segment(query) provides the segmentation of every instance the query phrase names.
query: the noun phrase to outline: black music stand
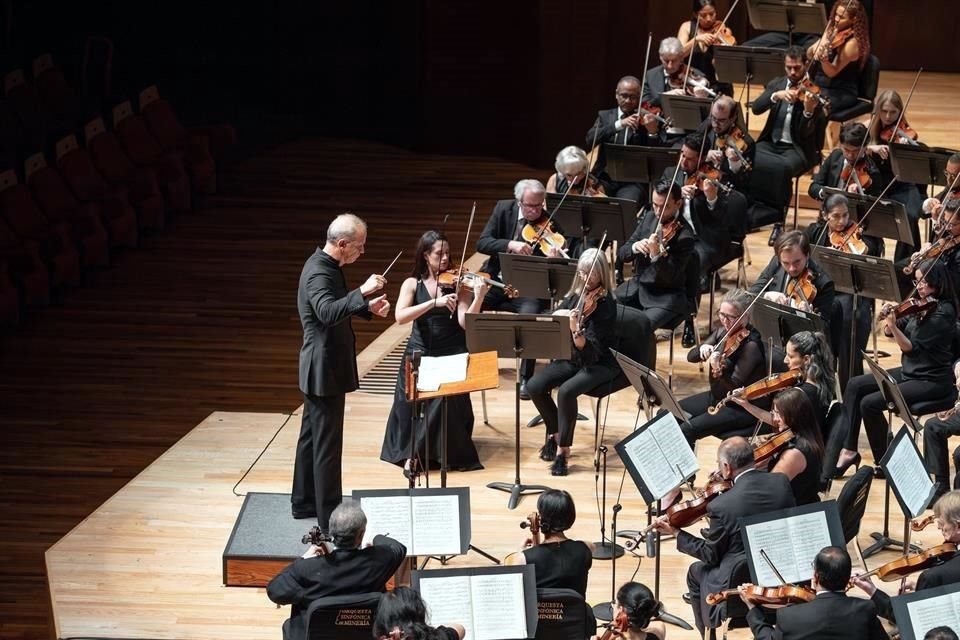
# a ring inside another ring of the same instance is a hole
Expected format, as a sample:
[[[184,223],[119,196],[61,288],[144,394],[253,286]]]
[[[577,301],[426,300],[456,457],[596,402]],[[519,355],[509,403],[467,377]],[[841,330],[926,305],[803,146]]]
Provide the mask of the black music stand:
[[[726,82],[743,81],[746,88],[746,105],[750,106],[751,84],[757,84],[764,87],[772,80],[785,75],[784,64],[785,52],[780,49],[760,47],[730,46],[714,47],[714,65],[718,79]],[[746,115],[745,129],[749,129],[749,122],[750,110],[748,109]]]
[[[850,205],[851,218],[858,223],[869,210],[871,210],[862,228],[862,234],[880,238],[889,238],[913,247],[913,240],[909,219],[904,205],[894,200],[881,200],[874,205],[878,198],[872,196],[852,193],[832,187],[825,187],[823,191],[825,198],[838,193],[846,196]]]
[[[680,152],[680,148],[660,147],[649,147],[629,145],[621,145],[605,143],[604,150],[606,161],[606,173],[616,182],[636,182],[646,184],[656,184],[665,170],[676,166]]]
[[[928,148],[901,144],[889,143],[891,165],[894,173],[899,176],[900,182],[927,185],[931,187],[930,196],[934,194],[933,186],[949,187],[945,174],[948,158],[957,151],[938,147]]]
[[[571,287],[576,271],[577,260],[562,258],[548,258],[540,256],[526,256],[515,254],[499,253],[503,281],[508,282],[524,296],[550,299],[552,309]]]
[[[580,229],[583,250],[588,248],[588,239],[599,240],[606,231],[608,242],[616,242],[619,246],[631,235],[636,225],[637,213],[637,202],[630,200],[614,198],[556,194],[549,192],[546,196],[546,205],[549,210],[554,212],[554,218],[560,227],[566,230]]]
[[[886,403],[888,412],[888,454],[894,440],[892,430],[892,419],[894,412],[915,433],[919,432],[922,428],[914,417],[900,391],[897,382],[890,376],[888,372],[863,354],[864,357]],[[889,527],[891,483],[889,477],[885,483],[884,523],[883,532],[873,532],[869,535],[876,541],[862,552],[862,557],[866,558],[880,551],[893,548],[919,553],[920,549],[915,545],[909,543],[909,532],[910,516],[905,513],[907,531],[904,537],[906,541],[899,541],[890,537]],[[877,464],[882,464],[886,457]]]
[[[710,109],[713,102],[711,99],[675,94],[663,93],[661,97],[662,110],[666,116],[670,118],[674,126],[687,132],[697,131],[700,126],[709,116]]]
[[[774,346],[783,349],[791,336],[800,331],[824,332],[825,324],[822,318],[816,312],[805,312],[761,298],[754,303],[751,314],[751,323],[758,331],[763,339],[767,341],[768,359],[768,373],[772,372]]]
[[[845,253],[828,247],[814,246],[812,250],[812,256],[816,263],[824,269],[834,283],[836,292],[853,294],[851,337],[848,358],[848,372],[852,372],[857,349],[857,326],[856,319],[860,296],[876,300],[901,301],[901,295],[895,266],[892,261],[872,256]],[[876,333],[873,341],[876,343]],[[834,354],[839,358],[841,354]]]
[[[635,361],[622,353],[613,350],[613,353],[625,376],[646,404],[645,413],[648,420],[652,418],[650,407],[657,406],[674,415],[680,423],[688,424],[689,417],[679,404],[672,392],[667,381],[663,379],[653,370]]]
[[[827,21],[826,13],[823,5],[804,2],[785,0],[776,1],[770,0],[750,0],[747,5],[748,14],[751,26],[758,31],[771,31],[786,32],[788,36],[788,46],[792,46],[794,33],[805,33],[816,34],[825,32]]]
[[[568,317],[536,314],[466,314],[466,343],[470,352],[496,351],[499,357],[514,357],[516,362],[515,401],[515,479],[513,483],[497,482],[487,484],[489,488],[510,493],[508,508],[514,510],[522,496],[528,492],[542,492],[551,488],[541,485],[523,485],[520,480],[520,358],[570,359],[572,344]]]

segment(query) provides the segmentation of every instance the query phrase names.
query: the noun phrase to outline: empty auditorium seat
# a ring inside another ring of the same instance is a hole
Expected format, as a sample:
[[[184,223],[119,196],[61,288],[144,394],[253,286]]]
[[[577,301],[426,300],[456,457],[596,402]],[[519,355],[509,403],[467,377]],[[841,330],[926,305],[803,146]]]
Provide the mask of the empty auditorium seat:
[[[138,167],[127,157],[120,144],[112,132],[107,131],[102,118],[95,118],[87,123],[84,128],[86,146],[97,170],[112,187],[125,190],[131,203],[137,208],[139,226],[140,230],[158,230],[163,228],[165,216],[164,200],[157,181],[155,169],[145,167]]]
[[[49,274],[36,245],[19,239],[6,222],[0,216],[0,260],[7,265],[11,279],[18,292],[20,301],[25,307],[34,308],[48,305],[50,296],[50,281]]]
[[[168,209],[172,211],[188,211],[191,207],[191,192],[189,178],[185,169],[182,155],[178,152],[165,152],[150,132],[141,116],[133,112],[132,105],[128,99],[115,105],[112,110],[114,132],[130,160],[139,167],[155,168],[158,182],[163,192]]]
[[[72,126],[80,123],[80,119],[85,112],[83,104],[67,80],[62,70],[56,66],[50,53],[45,53],[33,59],[32,74],[40,107],[42,111],[51,115],[60,122]]]
[[[41,111],[35,88],[26,82],[26,78],[22,69],[15,69],[4,75],[4,93],[8,106],[15,115],[20,125],[26,144],[33,148],[42,148],[45,132],[54,125],[52,120]]]
[[[83,267],[101,267],[109,265],[110,260],[108,235],[100,219],[99,205],[91,202],[81,203],[74,197],[69,188],[57,170],[48,166],[43,153],[35,153],[26,159],[24,166],[24,176],[34,200],[48,220],[53,224],[64,223],[69,225],[72,237],[81,250],[82,263]]]
[[[6,260],[0,258],[0,325],[15,325],[19,320],[20,304],[19,295],[17,289],[10,278],[9,268]]]
[[[138,227],[135,209],[129,200],[126,188],[112,188],[97,170],[88,152],[79,146],[75,135],[68,135],[57,141],[55,145],[57,168],[73,194],[80,202],[94,204],[98,206],[101,221],[108,232],[111,247],[136,247],[138,243]]]

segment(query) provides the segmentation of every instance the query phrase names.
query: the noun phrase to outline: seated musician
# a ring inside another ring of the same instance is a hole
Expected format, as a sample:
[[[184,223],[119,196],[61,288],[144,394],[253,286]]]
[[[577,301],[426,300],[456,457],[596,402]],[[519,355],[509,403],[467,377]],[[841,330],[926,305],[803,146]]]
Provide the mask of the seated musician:
[[[683,45],[682,54],[685,58],[690,55],[691,48],[694,48],[691,64],[694,68],[701,70],[708,81],[713,85],[717,84],[716,72],[714,66],[714,51],[717,46],[737,45],[737,41],[729,27],[722,23],[717,11],[716,0],[693,0],[693,18],[681,24],[677,33],[677,37]],[[726,90],[722,92],[730,96],[729,85]]]
[[[670,525],[669,516],[661,516],[654,520],[655,529],[662,534],[676,536],[678,550],[697,559],[688,569],[687,578],[690,599],[697,628],[702,637],[705,629],[719,627],[725,616],[724,604],[708,605],[705,599],[708,594],[719,592],[730,587],[736,571],[746,560],[739,519],[795,506],[790,483],[785,475],[769,473],[755,469],[753,447],[745,438],[736,436],[725,440],[718,447],[717,456],[718,472],[722,479],[732,482],[732,488],[713,498],[705,507],[709,526],[703,530],[703,539]]]
[[[960,413],[955,408],[929,419],[925,424],[923,430],[923,452],[926,469],[933,476],[935,487],[934,501],[950,490],[950,471],[947,457],[948,453],[948,441],[951,436],[960,435]],[[955,380],[955,385],[960,393],[960,359],[953,364],[953,373]],[[960,475],[956,475],[954,482],[954,489],[960,488]],[[954,452],[955,466],[960,447]]]
[[[810,45],[816,43],[820,38],[822,34],[800,33],[796,32],[790,33],[783,31],[770,31],[761,34],[744,42],[741,46],[772,48],[787,49],[792,43],[800,45],[805,49]],[[809,0],[808,4],[824,4],[826,15],[830,15],[833,6],[839,0]],[[860,0],[867,13],[867,25],[870,25],[873,13],[873,0]]]
[[[834,302],[835,291],[833,282],[810,257],[810,243],[806,236],[798,229],[780,235],[774,245],[774,256],[749,289],[750,293],[757,295],[771,279],[773,283],[765,290],[764,297],[776,303],[819,314],[829,331]]]
[[[933,506],[934,521],[944,539],[944,543],[960,544],[960,491],[953,490],[940,497]],[[924,570],[914,579],[908,578],[904,591],[919,591],[960,582],[960,554],[952,554],[943,563]],[[877,588],[869,577],[853,576],[852,582],[870,596],[872,601],[876,604],[880,616],[895,622],[890,596]]]
[[[933,297],[932,307],[915,313],[903,313],[899,319],[894,305],[886,304],[881,310],[881,321],[885,335],[893,337],[902,352],[901,366],[887,371],[896,382],[908,406],[925,400],[934,400],[950,395],[954,382],[952,371],[953,356],[949,338],[955,334],[957,315],[950,289],[947,267],[933,260],[927,260],[915,272],[917,301]],[[885,415],[887,405],[873,376],[868,374],[850,378],[843,399],[849,422],[847,439],[838,461],[837,474],[841,476],[850,465],[858,465],[861,459],[858,447],[861,417],[876,462],[881,460],[888,447],[888,425]],[[877,466],[876,475],[882,477],[882,470]]]
[[[476,249],[489,257],[480,270],[491,275],[493,279],[503,282],[499,254],[504,253],[553,257],[561,257],[561,251],[551,246],[545,253],[541,247],[543,243],[533,245],[523,239],[522,233],[525,225],[543,223],[548,217],[544,212],[545,186],[537,180],[527,179],[518,181],[514,189],[514,199],[498,201],[477,242]],[[549,300],[526,295],[511,299],[499,287],[491,287],[484,300],[483,308],[518,313],[539,313],[549,308]],[[534,372],[535,360],[526,358],[521,364],[521,399],[529,400],[525,383]],[[563,230],[551,221],[553,231],[563,236]]]
[[[723,182],[732,186],[742,194],[746,190],[748,177],[752,169],[755,155],[755,142],[748,132],[742,130],[737,124],[739,109],[738,103],[730,96],[719,96],[712,104],[709,117],[701,126],[699,133],[706,135],[706,161],[718,169]]]
[[[543,419],[546,428],[545,443],[540,452],[540,459],[551,462],[551,474],[557,476],[568,475],[568,461],[576,424],[579,395],[613,379],[620,373],[620,368],[609,347],[614,346],[614,323],[616,319],[616,301],[613,296],[610,272],[604,253],[595,249],[588,249],[580,256],[572,286],[553,315],[569,315],[573,346],[570,360],[554,360],[530,379],[527,385],[530,397]],[[551,395],[552,389],[557,389],[556,402]]]
[[[637,308],[644,312],[654,329],[666,327],[692,311],[689,298],[688,265],[694,255],[695,237],[680,215],[682,200],[681,187],[670,184],[669,179],[655,185],[652,195],[652,206],[645,207],[640,214],[640,220],[633,234],[618,251],[620,261],[633,263],[634,275],[617,287],[616,296],[621,304]],[[659,236],[663,236],[663,245]]]
[[[597,158],[594,168],[594,172],[602,182],[608,186],[607,193],[610,197],[632,200],[638,202],[646,202],[648,196],[646,186],[639,183],[613,181],[606,172],[605,143],[648,147],[661,146],[666,142],[658,115],[640,107],[640,82],[635,76],[625,76],[617,83],[615,95],[617,107],[600,111],[585,138],[588,149],[596,148]]]
[[[900,286],[902,291],[906,292],[910,290],[910,278],[915,266],[928,257],[933,257],[934,253],[940,254],[942,249],[943,255],[935,256],[940,263],[946,266],[948,271],[951,275],[949,283],[955,298],[960,294],[960,197],[949,197],[939,209],[934,219],[934,225],[938,239],[931,243],[927,243],[909,257],[898,262],[897,274],[900,279]]]
[[[960,153],[954,153],[948,158],[944,174],[947,184],[936,196],[925,199],[922,204],[922,211],[924,215],[931,218],[933,222],[932,232],[936,233],[943,208],[943,204],[947,199],[960,199],[960,182],[953,184],[960,172]],[[953,185],[953,190],[948,198],[948,190]]]
[[[707,410],[725,398],[733,390],[744,387],[764,377],[766,373],[763,344],[757,331],[750,323],[750,314],[747,310],[754,297],[740,289],[733,289],[725,294],[720,304],[718,314],[720,326],[704,340],[701,345],[690,350],[687,356],[688,362],[705,362],[710,364],[709,380],[711,389],[690,396],[680,401],[681,408],[690,415],[689,420],[680,426],[691,447],[697,439],[709,436],[722,437],[734,433],[749,431],[756,420],[743,409],[735,405],[725,405],[713,416]],[[717,343],[724,335],[728,336],[723,344],[718,347]]]
[[[819,491],[824,450],[824,442],[817,421],[814,405],[803,390],[795,387],[783,390],[774,397],[771,413],[775,429],[779,433],[788,429],[793,433],[793,437],[787,446],[772,456],[769,465],[770,473],[781,473],[787,476],[790,480],[796,504],[800,506],[820,501]]]
[[[589,161],[585,152],[578,147],[572,145],[562,149],[557,155],[555,161],[555,173],[550,176],[546,184],[546,192],[564,194],[569,191],[571,195],[605,196],[605,188],[593,174],[588,175]]]
[[[333,549],[324,554],[313,544],[302,557],[291,564],[271,580],[267,587],[267,594],[271,601],[281,605],[291,604],[291,617],[283,627],[283,640],[306,640],[306,616],[309,604],[322,597],[383,592],[388,579],[395,574],[405,560],[406,552],[404,545],[384,535],[374,537],[372,546],[359,548],[365,533],[367,520],[358,502],[346,501],[337,506],[329,518],[329,533],[333,540]]]
[[[666,634],[666,627],[663,622],[652,618],[660,612],[661,604],[646,585],[636,582],[627,582],[618,589],[613,606],[613,620],[609,626],[618,634],[613,636],[625,640],[665,640]],[[594,635],[590,640],[597,640],[602,636]]]
[[[861,73],[870,54],[871,47],[866,12],[859,0],[846,0],[834,3],[826,31],[817,42],[807,47],[807,57],[815,62],[811,68],[816,70],[812,79],[830,101],[832,112],[846,109],[856,104],[859,94],[859,82]]]
[[[947,626],[939,626],[929,630],[924,636],[923,640],[960,640],[956,632]]]
[[[851,219],[849,211],[849,202],[846,196],[838,193],[830,195],[823,204],[818,220],[807,227],[805,233],[811,244],[833,248],[846,253],[879,256],[883,245],[882,240],[869,236],[860,234],[856,225]],[[869,338],[874,306],[873,299],[859,297],[855,320],[853,306],[853,294],[836,292],[833,325],[847,328],[854,327],[855,321],[856,339],[854,357],[851,365],[849,354],[852,332],[848,330],[831,332],[832,347],[838,363],[838,380],[843,391],[849,378],[863,373],[863,362],[860,353],[865,349]]]
[[[417,640],[464,640],[465,628],[461,624],[433,627],[427,624],[427,607],[419,592],[409,587],[397,587],[394,591],[383,594],[378,604],[372,627],[373,635],[377,640],[394,640],[398,639]]]
[[[691,95],[703,98],[716,94],[709,88],[709,83],[701,71],[692,66],[687,74],[686,58],[683,54],[683,45],[677,37],[668,37],[661,41],[659,48],[660,65],[655,66],[646,72],[641,101],[654,107],[662,107],[661,96],[665,93],[676,95]],[[673,142],[683,135],[683,130],[675,127],[671,127],[666,130],[667,141]]]
[[[756,640],[789,639],[816,639],[840,637],[851,640],[887,640],[888,636],[878,618],[877,606],[863,599],[847,596],[846,591],[851,574],[851,559],[845,548],[829,546],[818,552],[813,562],[814,573],[811,585],[817,596],[811,601],[776,609],[776,625],[772,625],[766,620],[762,609],[753,603],[744,591],[748,585],[740,586],[740,594],[748,609],[747,620]]]
[[[786,51],[784,63],[785,75],[771,80],[763,92],[753,103],[752,110],[755,115],[771,112],[758,138],[750,192],[753,197],[776,208],[785,210],[789,205],[792,193],[792,179],[820,162],[822,136],[826,123],[826,115],[816,95],[801,88],[807,60],[804,48],[793,46]]]
[[[811,182],[808,193],[814,199],[823,201],[828,194],[823,191],[829,187],[860,194],[878,196],[886,185],[882,171],[863,145],[868,135],[866,126],[857,122],[847,122],[840,128],[839,145],[826,158]]]

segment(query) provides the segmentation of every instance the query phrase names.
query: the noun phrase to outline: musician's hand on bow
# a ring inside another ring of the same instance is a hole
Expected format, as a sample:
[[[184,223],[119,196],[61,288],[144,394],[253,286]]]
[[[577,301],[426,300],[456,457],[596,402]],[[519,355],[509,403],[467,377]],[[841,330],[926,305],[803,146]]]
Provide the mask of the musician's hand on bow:
[[[648,254],[651,259],[656,258],[662,253],[662,248],[660,244],[660,241],[656,234],[652,234],[649,239],[648,250]]]
[[[712,149],[707,152],[706,157],[707,162],[711,163],[715,166],[719,167],[722,162],[724,155],[722,151],[718,149]]]
[[[374,293],[382,289],[388,281],[384,277],[378,274],[371,274],[365,282],[361,285],[360,290],[361,294],[365,297]]]
[[[650,249],[649,247],[651,242],[650,238],[645,238],[635,242],[632,246],[632,252],[635,254],[641,254],[645,256],[650,256]]]
[[[484,298],[491,288],[489,284],[480,278],[475,278],[473,282],[473,296],[475,300]]]
[[[737,587],[738,594],[743,602],[747,606],[748,610],[752,609],[756,606],[749,598],[746,593],[747,589],[753,586],[749,584],[742,584]]]
[[[571,333],[575,339],[582,334],[580,332],[580,322],[579,320],[580,316],[579,311],[575,310],[575,309],[570,311],[569,320],[569,324]]]
[[[916,580],[911,578],[906,580],[903,585],[900,591],[901,594],[915,592],[916,590]]]
[[[457,306],[457,293],[450,293],[438,296],[434,299],[434,308],[440,308],[445,307],[451,312],[455,310]]]
[[[869,154],[878,156],[886,161],[889,157],[889,149],[888,145],[867,145],[866,149]]]
[[[653,134],[658,130],[659,126],[659,122],[653,114],[648,113],[643,115],[642,119],[642,123],[649,133]]]
[[[676,536],[680,530],[670,524],[668,516],[660,516],[652,521],[651,525],[654,530],[664,535],[669,535]]]
[[[851,180],[847,186],[846,189],[847,192],[852,193],[859,194],[863,192],[856,180]]]
[[[681,194],[684,199],[692,199],[696,196],[697,190],[696,185],[685,185],[681,187]]]
[[[555,247],[551,246],[546,253],[546,257],[553,258],[558,258],[563,257],[563,255],[560,248]]]
[[[667,94],[674,95],[684,95],[685,91],[681,88],[676,88],[678,89],[672,89],[668,91],[664,92]]]
[[[718,198],[719,190],[715,183],[711,180],[704,180],[702,184],[702,188],[705,196],[708,202],[715,202]]]
[[[942,203],[937,198],[929,197],[924,200],[922,204],[922,211],[935,219],[938,217],[942,209]]]
[[[307,559],[323,555],[323,552],[318,545],[311,544],[301,557]]]
[[[533,249],[530,244],[522,241],[509,241],[507,249],[508,253],[520,255],[532,255]]]
[[[701,361],[707,361],[710,357],[715,349],[714,345],[708,344],[701,344],[699,348],[699,353]]]
[[[867,596],[872,596],[877,591],[877,587],[869,576],[862,576],[862,574],[856,574],[851,576],[850,581],[853,585],[861,589]]]
[[[637,113],[633,113],[627,116],[626,116],[620,120],[621,128],[629,128],[635,130],[639,128],[640,122],[640,117]]]
[[[781,292],[769,291],[764,294],[764,299],[768,300],[777,304],[784,305],[789,305],[789,300],[785,294]]]
[[[368,301],[368,308],[370,312],[379,317],[386,317],[389,313],[391,306],[385,293]]]
[[[694,38],[695,41],[700,44],[705,48],[711,46],[715,43],[717,39],[716,35],[712,32],[708,31],[700,31]]]

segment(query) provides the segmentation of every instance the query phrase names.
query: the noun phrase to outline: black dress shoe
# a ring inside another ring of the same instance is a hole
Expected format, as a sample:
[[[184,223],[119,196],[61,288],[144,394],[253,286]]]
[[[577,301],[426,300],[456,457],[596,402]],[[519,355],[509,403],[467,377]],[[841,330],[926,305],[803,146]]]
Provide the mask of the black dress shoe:
[[[520,386],[519,397],[522,400],[529,401],[530,397],[529,393],[527,389],[527,378],[521,378],[521,382]]]
[[[767,242],[768,246],[773,247],[782,232],[782,225],[778,224],[775,224],[771,232]]]
[[[551,466],[551,474],[554,476],[564,476],[568,475],[568,467],[566,457],[562,455],[557,455]]]
[[[317,515],[315,510],[310,510],[292,509],[292,517],[295,519],[316,519]]]
[[[692,599],[689,593],[690,592],[686,592],[682,594],[682,600],[689,605],[690,604],[692,604]]]
[[[694,324],[692,319],[688,318],[684,323],[684,327],[682,336],[681,343],[684,348],[692,348],[696,343],[696,339],[694,331]]]
[[[557,456],[557,439],[550,437],[548,437],[543,447],[541,447],[539,456],[542,461],[553,462]]]

